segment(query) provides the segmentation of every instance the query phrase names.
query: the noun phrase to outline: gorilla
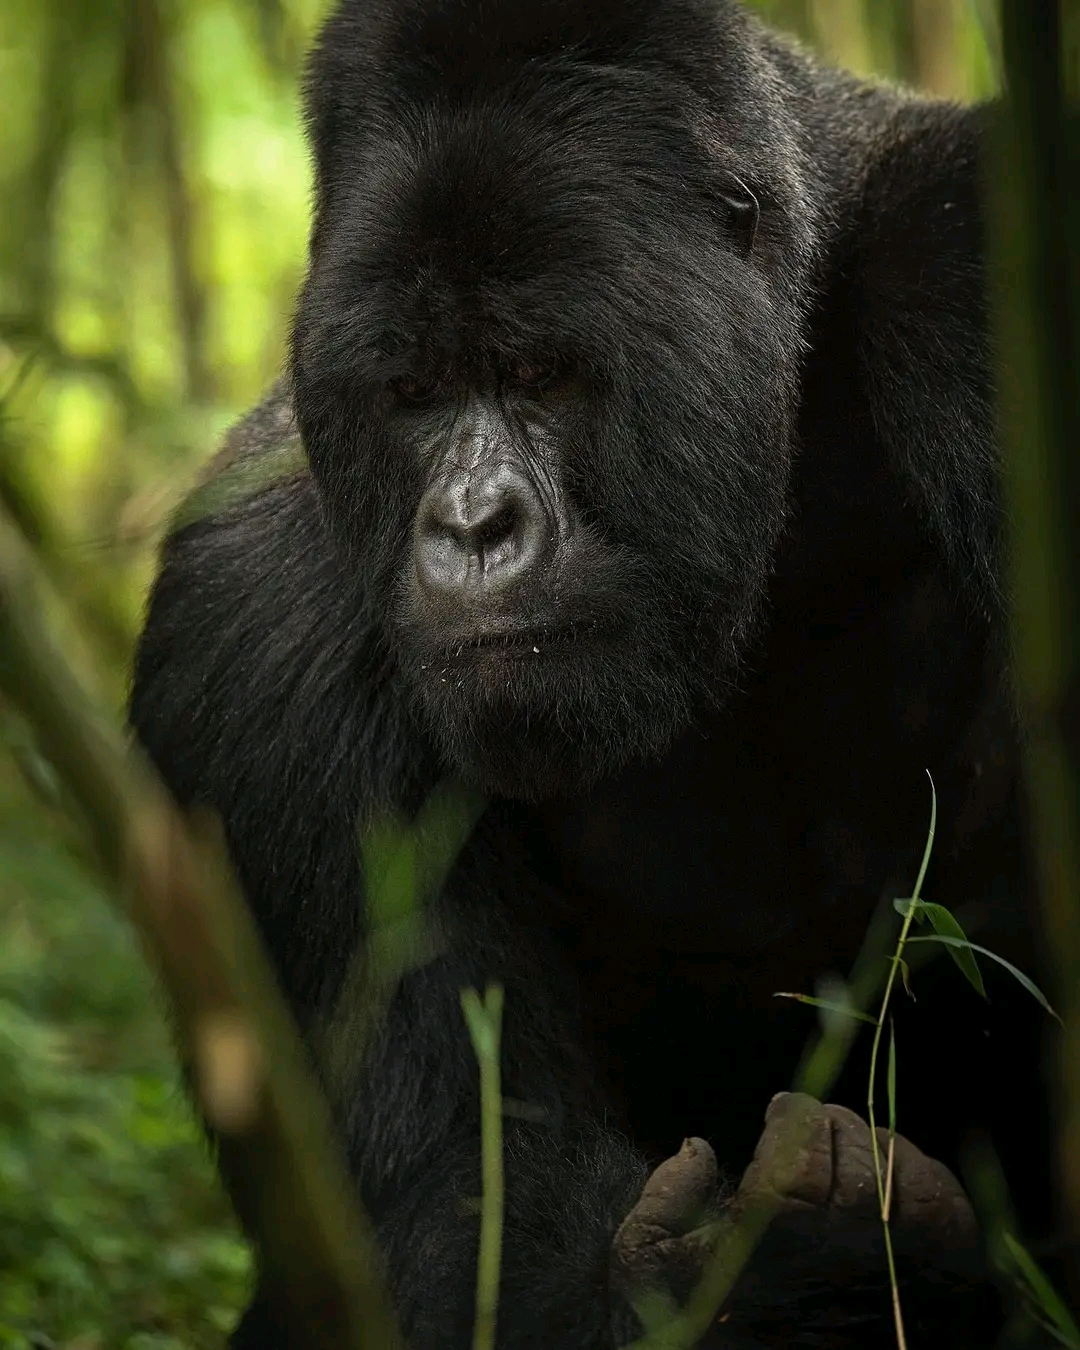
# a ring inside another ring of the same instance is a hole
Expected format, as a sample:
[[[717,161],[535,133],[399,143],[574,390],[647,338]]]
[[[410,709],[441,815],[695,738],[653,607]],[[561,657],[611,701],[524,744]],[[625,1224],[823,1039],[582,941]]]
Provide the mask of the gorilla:
[[[505,1227],[498,1323],[499,1350],[615,1350],[641,1333],[633,1292],[644,1280],[682,1300],[696,1277],[694,1222],[725,1211],[768,1117],[748,1178],[800,1111],[813,1136],[771,1229],[703,1343],[714,1347],[887,1345],[893,1319],[864,1126],[867,1056],[860,1039],[826,1107],[789,1094],[814,1014],[775,997],[851,967],[873,914],[911,891],[926,836],[931,771],[941,821],[925,894],[955,910],[972,939],[1039,970],[1003,606],[1000,492],[980,202],[980,152],[988,115],[831,72],[728,0],[341,0],[310,57],[305,109],[317,180],[308,273],[295,311],[287,375],[237,427],[167,540],[136,662],[131,722],[179,802],[219,813],[241,882],[300,1027],[316,1043],[367,928],[361,834],[382,820],[413,817],[439,783],[459,782],[487,801],[475,830],[427,908],[431,951],[399,975],[376,1031],[334,1092],[344,1149],[383,1249],[392,1296],[412,1350],[455,1350],[471,1343],[478,1230],[480,1105],[459,991],[496,979],[504,985]],[[898,1143],[894,1226],[911,1345],[991,1345],[1001,1316],[957,1170],[971,1141],[989,1138],[1014,1186],[1026,1238],[1038,1243],[1054,1233],[1041,1014],[1008,976],[988,970],[985,1003],[945,958],[925,963],[896,1001]],[[264,1278],[232,1342],[240,1350],[306,1346]]]

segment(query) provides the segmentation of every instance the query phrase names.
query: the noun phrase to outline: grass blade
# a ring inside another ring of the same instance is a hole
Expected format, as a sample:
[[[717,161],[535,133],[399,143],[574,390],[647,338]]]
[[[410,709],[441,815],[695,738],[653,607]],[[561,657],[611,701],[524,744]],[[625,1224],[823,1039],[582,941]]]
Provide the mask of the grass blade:
[[[931,774],[927,769],[927,776],[930,782],[932,796],[931,801],[931,817],[924,852],[913,893],[912,898],[917,901],[920,896],[931,854],[936,831],[936,816],[937,810],[936,791]]]
[[[885,1196],[882,1212],[882,1220],[887,1225],[890,1220],[894,1172],[896,1129],[896,1058],[895,1029],[893,1019],[890,1017],[890,1038],[887,1071],[887,1085],[889,1146],[886,1169]]]
[[[871,1025],[876,1025],[876,1019],[869,1015],[859,1011],[847,1004],[795,992],[783,992],[777,991],[773,996],[779,998],[785,998],[822,1009],[826,1011],[847,1017],[858,1019]]]
[[[1030,1299],[1049,1324],[1048,1329],[1055,1333],[1062,1344],[1080,1350],[1080,1328],[1048,1279],[1020,1241],[1010,1231],[1004,1231],[1001,1235],[1002,1242],[1025,1285]]]
[[[1052,1007],[1046,997],[1030,978],[1011,963],[993,951],[964,939],[960,939],[940,934],[910,937],[908,943],[941,943],[951,948],[965,947],[986,957],[1006,969],[1036,1000],[1046,1011],[1060,1023],[1062,1019]]]

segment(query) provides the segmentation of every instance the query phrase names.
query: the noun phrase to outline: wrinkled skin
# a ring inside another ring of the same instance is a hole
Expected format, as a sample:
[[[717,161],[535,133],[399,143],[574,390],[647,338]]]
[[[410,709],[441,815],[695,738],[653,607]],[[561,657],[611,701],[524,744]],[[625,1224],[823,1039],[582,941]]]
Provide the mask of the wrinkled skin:
[[[763,1240],[720,1308],[721,1322],[699,1344],[733,1345],[741,1334],[748,1344],[790,1345],[830,1331],[841,1336],[866,1285],[866,1252],[880,1235],[881,1215],[870,1131],[864,1120],[842,1106],[820,1104],[804,1094],[781,1094],[772,1100],[755,1154],[734,1193],[721,1199],[715,1154],[704,1139],[687,1139],[678,1153],[657,1167],[614,1237],[611,1283],[628,1298],[659,1288],[681,1306],[697,1286],[725,1231],[722,1217],[749,1226],[756,1211],[769,1224]],[[902,1272],[928,1265],[945,1304],[937,1316],[963,1333],[969,1301],[983,1276],[976,1219],[964,1191],[951,1172],[899,1135],[893,1141],[891,1170],[889,1132],[878,1127],[879,1160],[883,1175],[891,1174],[889,1213],[894,1248]],[[782,1262],[788,1271],[787,1304],[779,1306],[765,1272]],[[871,1309],[881,1290],[872,1289],[868,1304]]]

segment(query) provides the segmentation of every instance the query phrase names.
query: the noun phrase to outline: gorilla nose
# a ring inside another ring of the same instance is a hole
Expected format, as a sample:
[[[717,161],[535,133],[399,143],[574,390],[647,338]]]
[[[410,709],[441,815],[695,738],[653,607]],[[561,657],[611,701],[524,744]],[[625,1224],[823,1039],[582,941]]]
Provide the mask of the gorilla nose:
[[[421,503],[415,544],[418,579],[426,589],[444,594],[473,592],[479,595],[491,595],[527,581],[544,563],[556,531],[534,486],[510,465],[500,464],[485,470],[462,471],[429,488]]]

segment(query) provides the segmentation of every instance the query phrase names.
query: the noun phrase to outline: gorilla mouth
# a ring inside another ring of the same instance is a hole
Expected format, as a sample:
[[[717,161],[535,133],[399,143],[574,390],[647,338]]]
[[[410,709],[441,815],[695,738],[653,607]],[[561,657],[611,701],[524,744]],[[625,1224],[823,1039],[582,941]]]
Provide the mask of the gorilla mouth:
[[[504,632],[480,633],[463,645],[463,649],[484,650],[493,650],[542,652],[545,646],[574,640],[573,629],[560,630],[513,630]]]
[[[491,649],[508,650],[540,646],[551,638],[552,634],[542,630],[510,630],[502,632],[490,632],[480,633],[460,644],[458,651]]]
[[[480,631],[443,644],[444,659],[468,659],[471,655],[484,656],[488,654],[525,657],[541,655],[553,648],[562,651],[581,645],[587,639],[600,637],[600,625],[595,622],[587,624],[566,624],[555,627],[518,627]]]
[[[431,665],[446,670],[457,669],[462,671],[470,667],[478,672],[488,665],[501,666],[504,662],[523,663],[528,661],[537,662],[555,646],[565,651],[568,644],[565,639],[557,643],[549,633],[533,632],[512,632],[503,634],[483,634],[444,646]]]

